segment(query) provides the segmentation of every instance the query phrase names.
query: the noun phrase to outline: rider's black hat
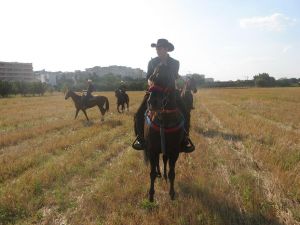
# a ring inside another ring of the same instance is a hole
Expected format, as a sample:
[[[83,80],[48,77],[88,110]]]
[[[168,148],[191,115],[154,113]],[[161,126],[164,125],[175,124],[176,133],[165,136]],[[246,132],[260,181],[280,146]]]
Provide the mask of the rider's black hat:
[[[174,50],[174,45],[171,43],[166,39],[159,39],[158,38],[157,43],[153,43],[152,42],[151,47],[163,47],[167,48],[168,52],[170,52]]]

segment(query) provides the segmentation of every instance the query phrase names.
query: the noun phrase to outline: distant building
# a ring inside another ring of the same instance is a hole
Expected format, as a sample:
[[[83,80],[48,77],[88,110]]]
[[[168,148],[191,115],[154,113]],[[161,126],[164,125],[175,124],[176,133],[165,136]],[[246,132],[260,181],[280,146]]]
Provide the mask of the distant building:
[[[35,81],[34,75],[33,74],[33,70],[32,63],[28,63],[8,62],[1,62],[0,60],[0,80],[11,81],[28,81],[30,82]]]
[[[86,69],[86,72],[90,73],[88,74],[93,74],[98,76],[102,76],[108,74],[120,75],[122,77],[131,77],[136,79],[140,79],[145,78],[146,74],[144,71],[138,68],[134,69],[129,67],[121,66],[117,66],[113,65],[115,66],[103,67],[97,66],[95,67]]]
[[[205,78],[205,83],[213,83],[214,82],[214,78]]]

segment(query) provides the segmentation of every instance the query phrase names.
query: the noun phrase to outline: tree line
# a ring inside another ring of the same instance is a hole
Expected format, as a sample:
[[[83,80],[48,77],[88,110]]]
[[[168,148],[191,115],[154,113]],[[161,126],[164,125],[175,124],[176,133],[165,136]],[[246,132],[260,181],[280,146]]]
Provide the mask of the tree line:
[[[213,88],[232,87],[300,87],[300,78],[281,78],[276,80],[275,78],[271,76],[267,73],[261,73],[259,74],[254,76],[253,79],[249,80],[226,81],[224,81],[205,82],[198,86],[209,88]]]
[[[23,96],[33,96],[37,95],[42,96],[46,91],[50,92],[54,92],[54,87],[50,86],[45,83],[38,82],[34,82],[14,81],[1,81],[0,79],[0,96],[2,97],[6,97],[10,95],[15,95],[20,94]]]
[[[56,90],[61,91],[65,91],[66,88],[72,89],[75,91],[79,91],[87,89],[87,79],[91,79],[96,90],[97,91],[113,91],[119,87],[121,83],[121,81],[124,81],[126,85],[128,90],[134,91],[145,90],[147,86],[146,87],[147,84],[146,79],[135,79],[131,77],[123,77],[120,75],[109,74],[102,76],[98,76],[94,74],[87,77],[85,76],[79,76],[75,78],[69,76],[63,75],[57,79],[57,83]]]
[[[75,77],[64,75],[60,76],[57,80],[57,84],[54,86],[39,82],[24,82],[16,81],[12,82],[6,81],[0,81],[0,96],[5,97],[11,95],[21,94],[21,95],[25,96],[44,95],[45,92],[61,91],[65,92],[67,88],[72,89],[75,91],[81,91],[87,88],[87,79],[92,79],[96,91],[113,91],[119,87],[122,81],[124,81],[128,91],[139,91],[146,90],[147,86],[147,82],[146,79],[135,79],[131,77],[122,77],[119,75],[109,74],[102,76],[98,76],[94,74],[87,77],[80,76],[73,78]],[[198,87],[209,88],[238,87],[300,87],[300,78],[282,78],[277,80],[266,73],[262,73],[254,76],[252,80],[223,81],[213,81],[210,79],[206,79],[205,75],[195,74],[188,74],[187,76],[193,77],[194,81]],[[182,88],[184,84],[184,76],[176,82],[178,87]]]

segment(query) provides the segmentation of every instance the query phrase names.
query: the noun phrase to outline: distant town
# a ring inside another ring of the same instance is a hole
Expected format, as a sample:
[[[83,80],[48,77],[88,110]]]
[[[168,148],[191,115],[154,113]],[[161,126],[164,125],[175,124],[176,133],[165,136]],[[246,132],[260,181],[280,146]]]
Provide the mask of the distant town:
[[[79,70],[72,72],[61,72],[63,71],[52,72],[44,70],[37,71],[33,71],[33,67],[32,63],[7,62],[0,62],[0,80],[5,81],[15,81],[36,82],[40,81],[40,82],[49,84],[55,86],[57,85],[57,81],[63,76],[67,76],[67,77],[72,79],[76,82],[77,79],[84,78],[88,78],[92,76],[98,76],[100,77],[105,75],[110,74],[118,75],[122,77],[130,77],[134,79],[141,79],[145,78],[146,73],[142,70],[138,68],[133,68],[122,66],[116,66],[116,65],[105,67],[96,66],[92,68],[88,68],[83,71]]]
[[[95,87],[97,91],[110,91],[114,90],[119,86],[121,81],[125,81],[129,90],[135,91],[147,89],[147,82],[145,81],[146,73],[142,69],[116,65],[104,67],[98,66],[88,68],[83,71],[79,70],[72,72],[61,72],[63,71],[52,72],[44,70],[37,71],[33,71],[33,67],[32,63],[9,62],[4,62],[0,61],[0,96],[7,96],[13,94],[32,95],[37,94],[41,95],[48,91],[50,92],[57,91],[64,91],[68,88],[72,88],[74,90],[80,91],[86,88],[86,83],[87,79],[92,79]],[[198,87],[208,88],[241,87],[300,87],[300,78],[281,78],[277,80],[267,73],[261,73],[253,76],[253,79],[240,80],[234,81],[214,81],[214,79],[206,77],[202,74],[192,73],[194,74],[185,74],[177,83],[179,88],[184,82],[185,76],[193,77],[195,82]]]

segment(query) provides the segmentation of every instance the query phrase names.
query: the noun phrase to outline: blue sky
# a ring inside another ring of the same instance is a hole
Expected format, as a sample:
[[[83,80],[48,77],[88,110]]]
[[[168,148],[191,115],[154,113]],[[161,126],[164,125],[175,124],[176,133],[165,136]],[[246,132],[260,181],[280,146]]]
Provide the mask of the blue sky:
[[[9,61],[32,62],[35,70],[66,71],[82,70],[95,66],[123,65],[146,70],[149,59],[156,56],[155,50],[151,48],[150,44],[160,38],[166,38],[175,45],[175,51],[170,55],[180,61],[180,74],[193,73],[198,73],[220,80],[250,79],[258,73],[266,72],[277,78],[284,77],[300,77],[300,1],[292,0],[255,1],[219,0],[160,0],[112,0],[108,1],[100,0],[0,0],[1,10],[0,61]]]

